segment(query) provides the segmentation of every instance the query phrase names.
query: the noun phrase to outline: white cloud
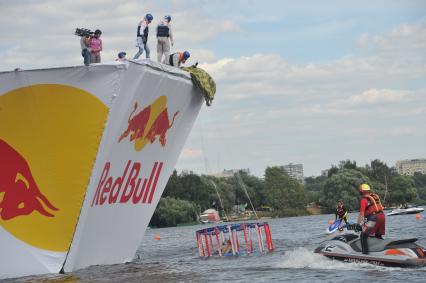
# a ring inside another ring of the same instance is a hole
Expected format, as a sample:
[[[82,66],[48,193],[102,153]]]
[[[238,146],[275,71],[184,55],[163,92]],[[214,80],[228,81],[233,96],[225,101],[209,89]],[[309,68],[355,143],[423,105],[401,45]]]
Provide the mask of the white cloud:
[[[405,92],[386,89],[370,89],[368,90],[361,93],[362,94],[352,96],[349,98],[350,102],[357,104],[364,104],[362,103],[372,104],[386,102],[399,102],[403,100],[407,95]]]
[[[184,148],[181,153],[179,158],[183,160],[189,160],[196,159],[202,157],[202,151],[199,149],[194,149]]]
[[[156,59],[156,49],[155,26],[165,13],[172,13],[172,24],[175,40],[175,45],[171,51],[190,50],[194,58],[201,62],[211,62],[216,59],[214,53],[210,50],[200,48],[195,45],[209,41],[224,33],[240,31],[239,25],[231,20],[219,21],[205,16],[188,1],[180,1],[154,2],[131,0],[119,3],[115,1],[99,0],[86,1],[78,0],[59,0],[55,1],[37,0],[38,1],[1,2],[2,17],[0,17],[0,55],[2,59],[1,71],[10,70],[18,66],[28,69],[81,64],[82,60],[80,53],[79,37],[72,35],[76,27],[86,27],[92,29],[101,29],[104,48],[102,58],[104,62],[114,60],[118,52],[124,50],[132,57],[137,51],[135,45],[137,24],[148,11],[154,15],[154,22],[150,25],[149,44],[151,51],[151,58]]]
[[[376,49],[383,53],[393,54],[403,52],[401,53],[406,53],[412,50],[417,51],[421,49],[426,50],[426,20],[416,24],[403,24],[397,27],[388,33],[383,35],[374,35],[364,34],[359,37],[357,41],[358,46],[363,49]],[[426,55],[425,53],[417,53],[415,54],[424,58]]]

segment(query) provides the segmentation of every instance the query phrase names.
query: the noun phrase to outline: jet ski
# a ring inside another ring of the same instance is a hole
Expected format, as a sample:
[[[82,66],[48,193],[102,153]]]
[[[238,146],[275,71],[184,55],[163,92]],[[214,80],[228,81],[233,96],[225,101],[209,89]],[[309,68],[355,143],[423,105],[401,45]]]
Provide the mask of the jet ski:
[[[342,225],[343,220],[341,219],[336,219],[333,223],[332,222],[326,230],[326,234],[333,234],[338,232],[339,231],[343,231],[343,230],[347,225],[351,225],[355,223],[351,222],[350,222],[347,224]]]
[[[381,239],[373,237],[369,237],[368,242],[369,254],[362,254],[360,237],[357,233],[350,231],[345,231],[330,236],[317,247],[314,252],[330,258],[347,262],[368,263],[381,266],[402,267],[407,267],[426,266],[426,250],[415,242],[419,239],[414,238],[406,239]]]
[[[326,230],[326,234],[332,234],[336,232],[339,228],[342,223],[342,220],[340,219],[336,219]]]

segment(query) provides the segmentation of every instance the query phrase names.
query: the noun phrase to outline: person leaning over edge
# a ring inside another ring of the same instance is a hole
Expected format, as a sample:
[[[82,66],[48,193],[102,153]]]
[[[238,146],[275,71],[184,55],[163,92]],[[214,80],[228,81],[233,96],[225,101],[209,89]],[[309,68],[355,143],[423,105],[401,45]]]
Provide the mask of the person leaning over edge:
[[[174,44],[173,35],[171,27],[171,17],[170,15],[166,15],[156,28],[157,44],[157,60],[159,63],[163,63],[167,64],[167,61],[169,57],[170,51],[170,43],[172,47]],[[163,60],[163,56],[164,54],[164,58]]]
[[[166,64],[177,67],[181,67],[181,64],[185,63],[188,58],[190,57],[190,53],[187,51],[183,51],[185,52],[178,52],[171,54],[166,62]]]
[[[145,50],[146,54],[146,58],[150,58],[150,49],[147,42],[148,41],[149,25],[152,21],[153,20],[153,16],[149,13],[145,15],[144,19],[139,22],[137,30],[137,34],[136,47],[140,48],[139,49],[138,52],[134,55],[133,59],[137,59],[142,55],[144,50]],[[140,33],[142,28],[142,34]]]
[[[127,60],[126,57],[127,53],[126,55],[126,52],[122,51],[118,53],[117,59],[114,60],[117,61],[122,62]]]
[[[368,254],[368,243],[367,241],[369,236],[372,235],[378,238],[383,239],[382,237],[385,233],[385,216],[383,212],[383,207],[379,197],[376,193],[372,193],[369,185],[364,183],[360,185],[359,190],[361,197],[359,205],[359,213],[356,225],[359,226],[361,222],[365,217],[367,220],[362,227],[361,238],[361,245],[363,254]]]

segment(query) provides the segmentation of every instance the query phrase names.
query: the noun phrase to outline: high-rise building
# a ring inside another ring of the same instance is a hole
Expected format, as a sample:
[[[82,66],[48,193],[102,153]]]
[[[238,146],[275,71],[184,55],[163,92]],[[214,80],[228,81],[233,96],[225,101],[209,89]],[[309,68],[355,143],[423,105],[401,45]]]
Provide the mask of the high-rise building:
[[[288,164],[280,167],[282,168],[286,171],[289,176],[294,178],[300,182],[302,184],[304,183],[303,166],[303,164],[295,164],[289,163],[291,164]]]
[[[422,157],[422,159],[399,160],[397,161],[395,166],[398,173],[404,175],[408,175],[413,176],[415,172],[416,173],[426,174],[426,159]]]

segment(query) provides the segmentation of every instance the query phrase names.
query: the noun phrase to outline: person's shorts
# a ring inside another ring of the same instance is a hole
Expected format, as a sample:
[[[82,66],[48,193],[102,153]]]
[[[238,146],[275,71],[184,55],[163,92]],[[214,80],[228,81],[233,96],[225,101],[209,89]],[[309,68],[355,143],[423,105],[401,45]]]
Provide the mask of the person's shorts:
[[[372,236],[381,236],[385,234],[385,215],[382,213],[376,213],[378,214],[373,214],[368,216],[367,218],[367,222],[365,224],[365,229],[362,230],[366,233],[368,233]]]

